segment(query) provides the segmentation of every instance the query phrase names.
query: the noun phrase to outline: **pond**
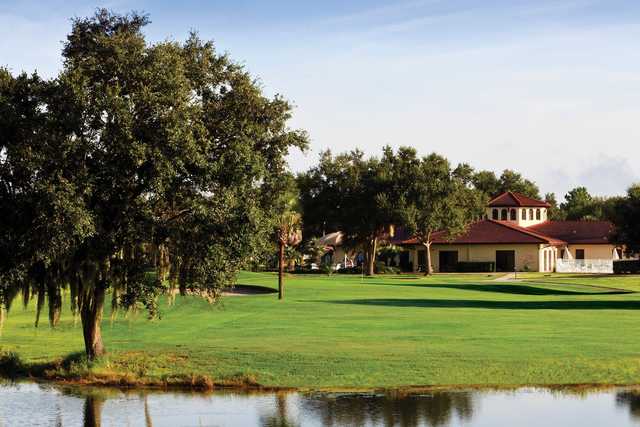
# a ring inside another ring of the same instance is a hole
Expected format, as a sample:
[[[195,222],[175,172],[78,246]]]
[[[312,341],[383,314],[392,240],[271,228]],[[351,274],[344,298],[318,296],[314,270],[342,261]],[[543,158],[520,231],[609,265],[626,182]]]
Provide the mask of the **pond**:
[[[257,394],[224,392],[208,394],[143,391],[128,391],[66,387],[28,383],[0,385],[0,426],[146,426],[280,426],[520,426],[640,426],[640,391],[631,389],[609,389],[600,391],[554,390],[528,388],[509,391],[491,390],[478,390],[438,392],[406,396],[377,394],[321,393],[269,393]]]

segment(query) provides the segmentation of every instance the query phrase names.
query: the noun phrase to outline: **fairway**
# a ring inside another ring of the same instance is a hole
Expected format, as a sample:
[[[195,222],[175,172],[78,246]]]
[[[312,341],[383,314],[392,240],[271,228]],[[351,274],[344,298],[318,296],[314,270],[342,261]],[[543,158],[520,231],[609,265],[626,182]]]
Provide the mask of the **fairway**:
[[[93,368],[96,374],[124,374],[157,379],[202,374],[214,379],[249,376],[262,385],[313,388],[358,388],[445,385],[602,384],[640,384],[640,276],[588,276],[531,274],[521,274],[522,281],[497,281],[489,275],[379,276],[372,278],[350,275],[288,275],[284,302],[274,294],[226,297],[216,306],[192,297],[177,298],[173,305],[161,302],[162,319],[149,321],[143,311],[109,319],[108,309],[102,326],[108,357]],[[80,322],[74,323],[66,303],[59,328],[52,330],[46,325],[34,330],[34,306],[23,309],[17,300],[5,323],[0,350],[17,352],[25,363],[45,363],[83,350]],[[241,273],[238,284],[277,287],[277,277],[272,273]]]

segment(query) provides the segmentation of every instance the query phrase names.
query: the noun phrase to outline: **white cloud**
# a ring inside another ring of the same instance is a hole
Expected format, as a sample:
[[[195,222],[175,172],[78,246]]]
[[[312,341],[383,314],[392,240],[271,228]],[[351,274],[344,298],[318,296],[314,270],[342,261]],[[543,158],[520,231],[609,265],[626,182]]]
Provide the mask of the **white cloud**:
[[[613,157],[605,154],[594,160],[584,168],[584,169],[577,177],[575,181],[588,188],[592,194],[601,195],[619,195],[624,194],[626,190],[631,184],[640,180],[640,174],[634,171],[628,159],[619,157]]]

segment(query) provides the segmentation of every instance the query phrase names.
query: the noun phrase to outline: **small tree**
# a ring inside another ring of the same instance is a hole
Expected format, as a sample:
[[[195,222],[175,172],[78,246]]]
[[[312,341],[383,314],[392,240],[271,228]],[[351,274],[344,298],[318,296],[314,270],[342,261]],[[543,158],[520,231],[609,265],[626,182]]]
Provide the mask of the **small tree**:
[[[613,219],[616,225],[616,238],[618,242],[624,244],[630,253],[640,253],[640,221],[638,220],[640,217],[640,184],[635,184],[628,189],[626,197],[617,201],[617,206],[616,213]]]
[[[289,271],[295,271],[297,266],[301,266],[303,259],[303,255],[300,251],[298,245],[295,246],[289,245],[285,248],[285,257],[286,265]]]
[[[284,269],[286,264],[285,249],[289,247],[297,246],[302,241],[302,226],[300,214],[295,212],[285,212],[280,217],[277,227],[278,253],[278,299],[284,299]]]
[[[304,218],[306,233],[312,235],[320,235],[327,231],[341,231],[344,236],[344,247],[349,248],[362,248],[365,254],[367,275],[374,275],[375,257],[381,241],[386,235],[390,225],[398,221],[394,203],[393,182],[391,172],[394,154],[390,147],[384,147],[382,158],[365,158],[364,153],[358,150],[333,156],[329,151],[322,153],[319,164],[300,176],[298,180],[301,191],[301,202]]]
[[[579,220],[593,218],[595,208],[594,199],[588,191],[586,187],[576,187],[568,192],[565,196],[565,201],[561,203],[560,208],[567,220]]]
[[[551,206],[547,210],[547,214],[549,219],[554,221],[563,220],[565,219],[565,214],[563,210],[559,207],[554,193],[546,193],[544,198],[545,202]]]
[[[325,245],[322,244],[319,237],[314,237],[306,241],[303,247],[302,255],[307,257],[307,266],[310,270],[312,268],[312,264],[320,262],[320,258],[325,254],[327,249]]]

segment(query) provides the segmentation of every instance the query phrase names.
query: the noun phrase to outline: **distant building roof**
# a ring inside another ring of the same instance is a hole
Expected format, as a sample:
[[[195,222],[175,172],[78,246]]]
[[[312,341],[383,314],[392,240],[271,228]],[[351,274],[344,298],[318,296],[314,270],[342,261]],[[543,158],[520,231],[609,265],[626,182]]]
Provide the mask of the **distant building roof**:
[[[549,203],[531,198],[524,195],[520,193],[514,192],[509,191],[501,194],[488,202],[488,207],[547,207],[545,208],[551,207]]]
[[[524,244],[532,243],[539,244],[564,245],[564,241],[513,224],[486,219],[471,224],[466,232],[456,238],[450,240],[445,232],[440,231],[433,234],[433,243],[440,244]],[[414,237],[401,242],[404,244],[416,244],[419,242]]]
[[[604,244],[612,242],[615,229],[613,224],[608,221],[550,221],[528,227],[530,230],[562,240],[570,244]]]
[[[334,247],[342,245],[344,237],[343,233],[339,231],[327,234],[326,234],[319,238],[318,241],[321,245],[328,246],[332,246]]]

